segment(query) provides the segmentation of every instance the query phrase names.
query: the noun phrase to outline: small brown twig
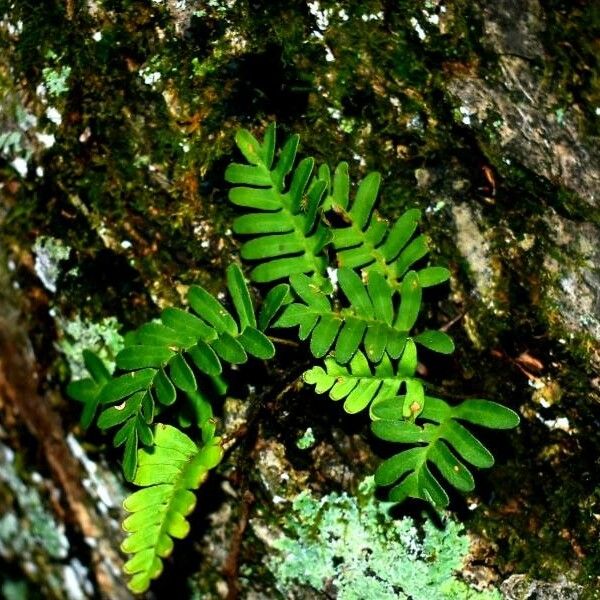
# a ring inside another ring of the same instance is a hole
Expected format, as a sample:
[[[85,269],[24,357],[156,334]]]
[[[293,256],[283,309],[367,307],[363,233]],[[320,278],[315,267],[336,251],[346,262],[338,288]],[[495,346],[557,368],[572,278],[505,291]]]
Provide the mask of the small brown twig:
[[[229,551],[223,566],[222,571],[227,583],[228,589],[226,600],[237,600],[239,593],[239,583],[238,579],[239,561],[244,534],[249,521],[251,507],[255,500],[254,496],[250,491],[246,489],[243,494],[239,520],[232,536]]]

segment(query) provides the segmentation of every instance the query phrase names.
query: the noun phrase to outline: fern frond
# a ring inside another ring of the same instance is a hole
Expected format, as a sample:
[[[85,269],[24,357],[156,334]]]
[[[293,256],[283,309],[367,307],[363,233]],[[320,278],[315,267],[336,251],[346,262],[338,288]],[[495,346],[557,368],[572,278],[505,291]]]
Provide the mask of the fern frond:
[[[301,274],[292,276],[290,282],[293,290],[301,302],[294,302],[287,305],[273,327],[290,327],[299,326],[299,337],[302,341],[310,336],[310,349],[315,357],[320,358],[328,352],[336,340],[335,349],[336,360],[343,364],[350,360],[363,341],[368,357],[374,361],[379,361],[387,348],[391,356],[398,357],[403,349],[407,334],[393,327],[393,309],[390,289],[381,276],[375,273],[370,281],[368,292],[354,271],[340,270],[338,274],[338,281],[350,304],[348,308],[334,308],[328,296],[316,287],[309,278]],[[381,293],[375,293],[376,289],[381,289]]]
[[[124,571],[132,576],[128,586],[134,593],[141,593],[147,590],[151,581],[159,576],[163,567],[162,561],[173,551],[173,538],[182,539],[188,534],[190,526],[186,518],[195,507],[196,498],[192,490],[196,490],[206,478],[209,470],[215,467],[221,461],[223,453],[219,437],[210,437],[199,447],[185,434],[170,425],[157,424],[154,433],[154,446],[150,449],[141,449],[138,453],[138,466],[133,483],[143,488],[130,495],[124,502],[124,508],[131,513],[123,522],[123,529],[129,533],[121,546],[123,551],[134,555],[124,564]]]
[[[354,199],[350,202],[350,184],[347,163],[343,162],[337,166],[332,182],[325,174],[325,181],[328,185],[328,194],[323,207],[337,212],[348,225],[332,229],[332,244],[337,253],[338,266],[355,269],[361,268],[367,272],[375,271],[383,275],[394,289],[400,289],[402,279],[415,263],[428,253],[428,246],[424,234],[413,238],[420,218],[420,211],[416,209],[407,210],[395,223],[392,227],[374,209],[378,194],[381,178],[379,173],[371,172],[359,184]],[[449,271],[442,267],[425,267],[418,271],[419,283],[422,288],[439,284],[448,279]]]
[[[323,357],[335,344],[334,357],[339,364],[347,364],[362,343],[369,361],[378,363],[386,350],[391,358],[398,358],[403,352],[409,333],[417,318],[421,304],[421,291],[416,273],[409,272],[401,284],[401,302],[397,303],[392,289],[381,274],[374,272],[368,273],[368,282],[366,286],[354,271],[344,268],[338,270],[338,283],[350,306],[343,308],[334,307],[329,297],[315,286],[307,276],[301,274],[290,277],[291,287],[300,301],[288,303],[273,327],[290,327],[299,326],[299,337],[302,341],[310,336],[310,350],[316,358]],[[447,354],[454,350],[452,339],[445,332],[428,330],[413,338],[420,344],[434,351]]]
[[[249,354],[262,359],[272,358],[275,351],[273,344],[258,328],[250,294],[238,265],[231,265],[227,271],[227,284],[237,315],[237,319],[205,289],[199,286],[191,286],[188,292],[190,310],[168,307],[161,313],[160,322],[147,323],[127,336],[125,348],[116,356],[116,366],[122,373],[109,379],[96,368],[92,378],[73,383],[68,389],[69,394],[83,402],[87,398],[88,414],[99,405],[108,405],[97,418],[100,429],[119,428],[114,437],[115,446],[124,445],[123,469],[127,479],[132,479],[136,469],[138,444],[151,445],[154,439],[150,428],[158,403],[168,407],[176,401],[178,390],[189,396],[198,393],[198,371],[211,379],[221,391],[225,387],[221,378],[222,361],[234,364],[246,362]]]
[[[231,188],[229,198],[233,204],[253,211],[235,219],[233,229],[236,233],[254,237],[241,246],[241,255],[244,260],[262,261],[251,270],[251,279],[257,282],[269,282],[285,278],[298,273],[309,274],[319,286],[328,286],[330,282],[324,277],[326,270],[326,259],[323,254],[323,248],[329,243],[329,232],[317,218],[325,190],[325,182],[313,177],[314,159],[305,157],[294,169],[299,138],[296,134],[288,139],[281,150],[277,163],[273,168],[276,131],[273,123],[267,129],[262,144],[247,131],[241,129],[236,136],[236,143],[249,164],[230,164],[225,173],[225,178],[228,182],[241,185]],[[292,175],[289,186],[285,185],[288,175]]]
[[[332,358],[325,359],[325,370],[320,366],[313,367],[303,374],[304,381],[309,384],[314,385],[316,393],[320,394],[328,392],[329,397],[335,401],[344,400],[344,408],[346,412],[353,414],[361,411],[371,404],[371,410],[381,402],[396,397],[403,384],[406,389],[404,410],[407,417],[423,411],[424,395],[423,385],[421,381],[413,376],[415,372],[403,374],[401,366],[395,367],[385,353],[382,359],[373,369],[363,353],[358,350],[347,367],[341,365]]]
[[[402,417],[406,402],[405,398],[399,397],[385,400],[373,405],[372,413],[376,420],[372,424],[372,431],[378,437],[389,442],[397,442],[414,446],[384,461],[376,471],[375,480],[378,485],[387,486],[395,484],[389,495],[391,501],[400,502],[409,497],[422,499],[440,507],[446,507],[450,499],[430,466],[434,466],[441,476],[457,489],[464,492],[472,490],[474,486],[473,477],[465,463],[481,468],[491,467],[494,462],[493,456],[469,430],[462,425],[460,421],[494,429],[510,429],[519,425],[519,417],[515,412],[499,404],[485,400],[467,400],[455,407],[438,398],[426,397],[423,410],[417,419],[421,424]]]
[[[94,353],[86,349],[83,353],[84,364],[91,377],[71,382],[67,387],[67,393],[70,397],[84,405],[80,421],[81,426],[86,429],[91,425],[98,409],[100,393],[103,387],[111,379],[111,374],[101,359]]]

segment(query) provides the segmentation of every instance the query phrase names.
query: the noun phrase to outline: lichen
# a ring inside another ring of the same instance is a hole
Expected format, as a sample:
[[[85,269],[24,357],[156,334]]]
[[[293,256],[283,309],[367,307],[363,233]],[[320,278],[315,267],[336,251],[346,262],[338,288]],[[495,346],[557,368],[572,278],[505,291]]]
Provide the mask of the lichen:
[[[57,344],[58,348],[64,355],[68,363],[72,379],[78,379],[86,376],[87,372],[84,365],[82,353],[84,349],[90,349],[97,353],[111,371],[114,369],[114,358],[123,347],[123,338],[119,332],[121,325],[115,317],[107,317],[98,322],[94,322],[83,319],[78,315],[74,319],[70,320],[58,315],[56,320],[62,335]]]
[[[315,443],[316,440],[314,434],[312,427],[308,427],[302,435],[300,436],[296,442],[296,445],[299,449],[304,450],[311,448]]]
[[[41,497],[35,488],[21,479],[15,466],[15,454],[7,447],[0,444],[0,462],[3,466],[0,470],[0,486],[8,488],[18,507],[18,512],[7,512],[0,516],[0,555],[6,559],[11,559],[15,555],[25,555],[41,549],[51,557],[57,559],[65,559],[69,550],[69,543],[65,535],[64,529],[45,508]],[[24,515],[22,519],[17,518],[17,514]],[[40,476],[33,473],[32,478]]]
[[[51,292],[56,292],[57,281],[61,271],[60,263],[68,258],[70,253],[70,248],[59,239],[49,236],[39,236],[35,241],[32,249],[36,256],[35,261],[35,271],[45,287]]]
[[[474,598],[489,600],[500,598],[499,593],[493,589],[478,591],[456,577],[469,551],[469,539],[460,525],[450,519],[445,519],[441,529],[428,520],[419,528],[414,520],[408,517],[394,519],[389,513],[392,504],[376,501],[373,496],[373,479],[368,477],[361,485],[357,496],[351,496],[346,493],[332,493],[319,499],[307,491],[300,493],[295,499],[284,526],[286,534],[273,543],[278,554],[269,561],[269,567],[275,577],[278,589],[287,598],[293,586],[307,586],[321,592],[330,592],[334,589],[339,600],[454,599]]]

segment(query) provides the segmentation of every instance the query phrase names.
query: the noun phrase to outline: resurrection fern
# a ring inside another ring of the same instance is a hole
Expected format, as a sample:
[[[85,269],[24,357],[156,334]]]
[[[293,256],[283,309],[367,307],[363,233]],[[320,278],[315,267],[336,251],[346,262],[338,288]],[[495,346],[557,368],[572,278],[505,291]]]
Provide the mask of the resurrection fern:
[[[421,406],[424,394],[422,385],[420,381],[411,377],[404,379],[396,372],[388,356],[384,354],[381,361],[373,368],[363,353],[357,351],[348,366],[340,365],[335,358],[326,358],[325,363],[325,370],[320,366],[316,366],[304,373],[304,378],[307,383],[315,385],[315,391],[320,394],[327,392],[332,400],[344,400],[344,409],[351,414],[362,411],[370,404],[376,405],[380,402],[391,397],[395,397],[403,383],[409,383],[411,388],[407,395],[413,401],[418,401]]]
[[[382,274],[394,289],[399,289],[403,277],[413,264],[428,254],[428,246],[424,234],[411,239],[417,228],[420,217],[420,211],[416,209],[407,210],[391,227],[374,209],[377,199],[381,178],[380,174],[375,172],[370,173],[359,183],[354,199],[350,202],[350,184],[347,163],[341,162],[336,169],[332,180],[330,180],[328,167],[320,170],[320,176],[324,178],[328,192],[323,206],[335,213],[345,222],[345,226],[331,229],[332,244],[336,252],[338,267],[362,268],[364,272],[376,272]],[[418,270],[419,283],[422,288],[433,286],[446,281],[450,274],[446,268],[434,266]]]
[[[419,498],[444,508],[449,502],[448,496],[431,470],[432,465],[452,486],[463,492],[471,491],[475,485],[472,475],[461,459],[476,467],[487,468],[494,464],[494,457],[460,421],[495,429],[507,429],[516,427],[519,422],[518,416],[511,410],[491,401],[475,399],[467,400],[456,406],[451,406],[443,400],[426,396],[424,407],[416,422],[402,418],[403,398],[391,398],[373,406],[373,413],[377,420],[372,424],[373,433],[384,440],[415,446],[399,453],[383,462],[376,471],[375,480],[378,485],[388,486],[398,482],[390,491],[390,501],[401,502],[408,497]]]
[[[69,395],[85,404],[83,425],[89,425],[98,407],[105,407],[100,414],[97,423],[101,429],[118,428],[114,436],[114,446],[124,445],[123,471],[129,481],[135,476],[138,444],[153,445],[153,436],[150,427],[158,405],[169,406],[175,402],[178,390],[182,392],[199,412],[206,403],[198,386],[198,373],[205,376],[216,390],[222,393],[227,388],[221,376],[223,361],[233,364],[245,363],[249,355],[264,359],[272,358],[276,350],[270,340],[258,329],[250,296],[239,267],[232,264],[227,271],[228,288],[237,314],[237,320],[206,290],[199,286],[190,286],[187,297],[191,310],[169,307],[161,312],[160,321],[147,323],[126,336],[126,346],[116,357],[116,364],[121,374],[111,378],[102,364],[87,353],[86,365],[92,377],[71,383],[68,390]]]
[[[488,401],[468,401],[457,407],[425,395],[426,384],[415,375],[418,364],[418,345],[439,353],[450,354],[455,349],[452,339],[444,331],[426,330],[413,333],[422,306],[422,290],[447,280],[450,272],[444,267],[420,265],[429,250],[423,234],[414,237],[421,212],[411,208],[391,225],[377,214],[375,208],[381,179],[379,173],[370,173],[361,182],[352,196],[347,163],[339,163],[332,178],[326,165],[321,166],[309,184],[312,159],[304,158],[295,169],[290,161],[298,146],[297,135],[284,144],[279,160],[285,162],[285,172],[302,173],[302,186],[319,191],[302,203],[297,195],[292,213],[298,223],[307,218],[310,228],[297,227],[292,234],[274,229],[277,218],[268,219],[270,236],[256,237],[242,246],[242,257],[259,260],[273,256],[274,251],[299,254],[293,270],[279,270],[272,278],[254,277],[259,282],[288,277],[290,285],[279,288],[265,324],[278,314],[274,327],[299,327],[300,340],[310,339],[310,351],[316,359],[326,356],[324,368],[316,365],[304,373],[304,380],[315,387],[317,393],[328,393],[332,400],[344,400],[344,410],[354,414],[370,406],[373,433],[382,439],[418,446],[390,458],[400,481],[392,493],[392,498],[400,502],[410,495],[444,507],[449,499],[427,466],[431,461],[451,484],[464,492],[472,488],[472,479],[455,453],[481,468],[492,466],[493,460],[477,439],[454,420],[461,418],[491,428],[510,428],[518,425],[518,416],[512,411]],[[269,126],[263,145],[247,132],[238,134],[236,140],[241,151],[253,167],[233,165],[227,171],[230,182],[245,184],[243,202],[239,202],[239,188],[232,188],[230,198],[234,204],[284,213],[281,179],[267,178],[267,170],[274,155],[275,129]],[[306,248],[314,227],[319,231],[317,250],[335,256],[339,294],[313,277],[320,270],[307,262]],[[237,218],[244,225],[235,230],[243,234],[261,234],[261,213],[250,213]],[[391,417],[400,428],[423,434],[385,436]],[[267,262],[254,267],[253,273],[261,273]],[[376,479],[382,485],[390,482],[381,475]],[[243,250],[252,243],[251,257]],[[248,147],[257,149],[249,158]],[[286,242],[294,237],[294,249]],[[457,431],[465,432],[457,442]],[[452,433],[451,447],[445,444]],[[415,423],[425,421],[424,429]],[[387,421],[381,421],[384,409]],[[449,469],[458,474],[449,477]],[[255,174],[261,169],[261,180]],[[341,221],[343,226],[331,225]]]
[[[442,478],[462,492],[473,489],[474,479],[463,461],[480,468],[491,467],[494,458],[460,421],[499,430],[517,426],[519,417],[513,411],[487,400],[468,400],[455,407],[426,393],[427,384],[417,374],[419,346],[440,354],[452,354],[455,345],[447,333],[418,326],[424,289],[447,280],[447,268],[422,264],[428,250],[425,235],[415,235],[420,213],[411,208],[391,225],[374,211],[381,179],[378,173],[367,174],[353,194],[346,163],[339,164],[332,177],[326,164],[316,171],[314,158],[295,161],[300,137],[292,135],[277,154],[275,125],[268,126],[262,143],[245,130],[236,134],[236,142],[247,164],[232,163],[226,170],[225,179],[236,185],[229,192],[229,200],[245,212],[234,220],[233,231],[244,237],[240,256],[252,263],[251,280],[267,285],[258,319],[241,269],[234,263],[225,272],[235,316],[203,286],[190,286],[187,295],[188,308],[166,307],[157,319],[126,335],[124,348],[116,356],[116,374],[111,374],[95,354],[84,351],[84,361],[90,377],[69,384],[68,395],[83,404],[81,423],[86,429],[95,421],[102,430],[115,429],[113,445],[124,446],[123,469],[126,479],[141,487],[123,503],[129,515],[122,524],[128,535],[121,548],[132,556],[123,569],[132,576],[129,586],[133,592],[144,592],[162,570],[164,558],[172,552],[174,538],[186,537],[190,527],[186,518],[196,503],[195,491],[222,458],[223,451],[210,399],[227,391],[227,366],[240,364],[252,357],[263,360],[273,358],[276,349],[264,332],[269,328],[298,328],[298,338],[307,341],[313,357],[325,360],[304,372],[304,381],[336,401],[342,400],[345,411],[352,414],[368,409],[373,433],[381,439],[410,446],[382,463],[374,477],[380,486],[394,485],[389,498],[398,503],[411,496],[444,507],[450,501],[438,478]],[[195,425],[199,444],[177,428],[154,420],[175,413],[181,427]]]
[[[124,564],[124,571],[132,576],[129,586],[132,591],[140,593],[148,588],[151,580],[157,578],[162,572],[162,559],[171,554],[173,547],[173,538],[182,539],[188,535],[191,526],[185,517],[195,508],[196,500],[194,492],[207,477],[208,472],[220,462],[223,454],[219,438],[207,435],[199,447],[189,437],[174,427],[158,423],[155,428],[153,448],[140,450],[137,470],[133,483],[143,488],[129,496],[124,503],[124,508],[132,514],[123,521],[123,528],[129,534],[122,544],[122,551],[135,555]]]
[[[347,307],[335,307],[327,295],[312,284],[309,278],[301,274],[290,277],[291,287],[300,301],[288,304],[274,326],[279,327],[299,326],[299,337],[302,341],[310,336],[310,347],[314,357],[321,358],[335,345],[334,355],[337,362],[343,364],[349,361],[362,343],[370,362],[379,362],[386,351],[391,358],[398,358],[403,352],[409,333],[418,315],[421,293],[418,276],[413,272],[409,273],[402,284],[402,299],[396,311],[394,307],[393,290],[383,276],[376,272],[368,273],[366,286],[353,270],[341,267],[337,273],[339,286],[345,297]],[[451,353],[455,346],[447,334],[437,331],[426,331],[414,339],[432,350],[443,353]]]
[[[115,357],[118,373],[112,376],[98,357],[89,351],[84,352],[84,360],[91,377],[70,383],[67,390],[70,396],[84,404],[82,426],[89,427],[99,407],[103,407],[96,424],[102,429],[119,427],[114,437],[114,446],[124,445],[123,470],[127,479],[144,488],[126,499],[124,506],[132,514],[123,522],[123,528],[130,534],[122,545],[123,552],[135,554],[125,565],[124,570],[133,576],[129,584],[131,591],[143,592],[162,570],[162,559],[170,554],[173,546],[172,538],[185,538],[190,528],[185,518],[195,505],[195,497],[191,490],[196,490],[205,479],[208,471],[220,462],[222,455],[220,438],[215,436],[215,422],[209,398],[212,392],[223,393],[227,386],[222,377],[223,363],[238,364],[248,360],[248,355],[263,359],[274,356],[273,344],[257,327],[257,321],[249,292],[239,266],[231,265],[227,271],[227,282],[237,319],[205,289],[199,286],[190,287],[187,297],[191,310],[168,308],[161,313],[160,321],[148,323],[127,335],[125,348]],[[157,413],[175,403],[180,395],[185,399],[201,434],[202,442],[198,447],[190,438],[174,427],[160,423],[151,427]],[[146,447],[138,449],[139,442]]]

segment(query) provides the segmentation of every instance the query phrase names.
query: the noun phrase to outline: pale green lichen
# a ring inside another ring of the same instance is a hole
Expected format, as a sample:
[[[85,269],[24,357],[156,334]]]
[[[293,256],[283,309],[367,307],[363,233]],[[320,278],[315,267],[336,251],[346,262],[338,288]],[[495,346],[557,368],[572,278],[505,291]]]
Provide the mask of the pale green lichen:
[[[45,287],[52,293],[56,292],[56,284],[61,271],[60,263],[68,258],[70,253],[71,248],[59,239],[49,236],[38,236],[36,239],[32,249],[36,256],[34,267],[37,275],[40,279]]]
[[[315,443],[316,440],[313,431],[311,427],[308,427],[304,433],[300,436],[296,442],[296,445],[299,449],[304,450],[311,448]]]
[[[466,599],[497,600],[502,596],[495,590],[478,591],[456,577],[469,551],[469,540],[461,525],[449,519],[445,520],[441,530],[427,520],[420,531],[411,518],[393,519],[388,512],[392,504],[376,501],[373,496],[373,480],[369,477],[360,487],[358,496],[333,493],[318,500],[306,490],[296,497],[285,525],[286,535],[274,543],[279,554],[269,562],[269,567],[275,577],[278,589],[286,598],[294,586],[307,586],[321,592],[334,592],[337,600],[461,600]]]
[[[45,508],[41,497],[35,487],[23,481],[17,472],[15,465],[15,454],[7,447],[0,444],[0,463],[2,467],[0,471],[0,488],[6,486],[15,499],[19,512],[7,512],[0,517],[0,557],[11,558],[13,554],[22,555],[30,554],[41,549],[52,558],[63,559],[68,555],[69,543],[65,535],[63,525],[57,523],[53,517]],[[40,476],[33,473],[32,478]],[[17,514],[24,516],[18,519]]]
[[[119,332],[121,325],[115,317],[107,317],[98,322],[94,322],[82,319],[79,315],[71,321],[57,315],[56,320],[59,328],[62,332],[62,336],[57,345],[59,350],[64,354],[67,360],[73,381],[87,376],[87,371],[84,365],[83,354],[84,349],[92,350],[101,358],[111,372],[115,367],[114,358],[124,346],[123,338]]]
[[[42,70],[42,74],[45,86],[50,96],[58,97],[68,92],[69,88],[68,84],[68,80],[72,70],[70,66],[60,66],[58,67],[47,67]]]

